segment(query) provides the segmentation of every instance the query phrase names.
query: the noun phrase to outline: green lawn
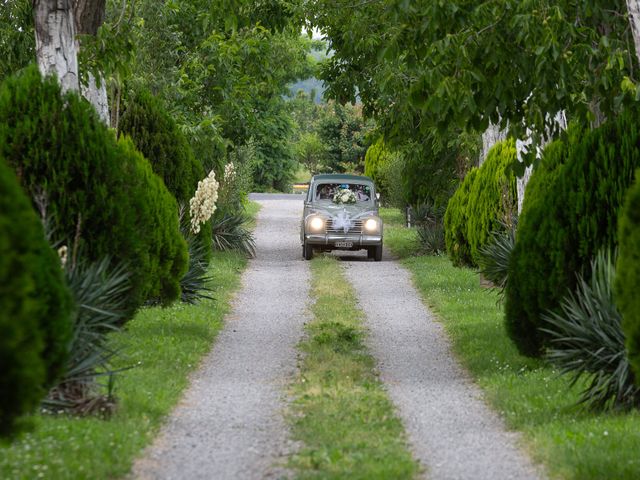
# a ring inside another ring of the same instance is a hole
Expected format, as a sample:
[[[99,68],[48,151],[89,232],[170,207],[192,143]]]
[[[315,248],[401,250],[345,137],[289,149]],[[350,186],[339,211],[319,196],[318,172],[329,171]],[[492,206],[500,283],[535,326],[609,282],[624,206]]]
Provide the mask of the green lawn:
[[[432,309],[444,326],[452,341],[455,353],[485,393],[487,400],[505,419],[508,426],[523,432],[533,457],[546,465],[548,470],[554,477],[580,480],[587,479],[640,479],[640,412],[599,414],[585,411],[574,406],[578,398],[578,386],[571,389],[567,380],[542,361],[529,359],[520,355],[508,338],[503,327],[503,310],[495,293],[480,286],[478,276],[473,270],[454,268],[446,257],[412,256],[411,243],[415,241],[415,232],[402,227],[401,214],[391,210],[384,210],[386,245],[401,258],[402,264],[413,273],[414,281],[425,301]]]
[[[115,368],[131,368],[118,375],[115,386],[118,405],[116,413],[107,421],[92,416],[82,418],[66,416],[34,415],[28,420],[33,426],[32,430],[12,443],[0,445],[0,479],[27,479],[40,478],[63,479],[110,479],[125,476],[129,471],[134,459],[155,436],[163,420],[177,402],[188,383],[188,376],[198,365],[204,355],[210,350],[221,327],[223,318],[230,308],[230,300],[240,284],[240,275],[247,263],[245,256],[232,252],[214,252],[209,272],[214,300],[204,300],[196,306],[178,303],[168,308],[154,307],[142,309],[126,326],[125,330],[113,335],[110,340],[115,347],[122,348],[123,354],[117,361]],[[248,202],[247,207],[248,218],[254,219],[260,207],[256,202]],[[255,221],[249,220],[248,225],[252,226]]]
[[[364,331],[362,325],[363,313],[357,309],[355,294],[344,277],[339,264],[331,257],[318,256],[311,262],[312,276],[313,319],[306,327],[307,339],[299,346],[304,354],[300,367],[300,374],[291,388],[295,401],[289,418],[295,439],[304,444],[289,463],[298,478],[336,479],[411,479],[417,474],[419,467],[408,451],[402,425],[395,414],[394,409],[374,371],[374,362],[363,344]]]

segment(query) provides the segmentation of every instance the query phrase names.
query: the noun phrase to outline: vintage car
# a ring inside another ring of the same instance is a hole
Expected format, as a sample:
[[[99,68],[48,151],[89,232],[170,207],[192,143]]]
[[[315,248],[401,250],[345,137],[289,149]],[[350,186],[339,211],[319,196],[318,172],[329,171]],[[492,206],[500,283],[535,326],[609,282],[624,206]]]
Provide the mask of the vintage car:
[[[353,251],[366,249],[369,257],[379,262],[382,258],[383,240],[383,225],[378,213],[378,198],[374,183],[369,177],[343,174],[325,174],[312,176],[305,200],[300,236],[304,259],[311,260],[314,251],[349,250]]]

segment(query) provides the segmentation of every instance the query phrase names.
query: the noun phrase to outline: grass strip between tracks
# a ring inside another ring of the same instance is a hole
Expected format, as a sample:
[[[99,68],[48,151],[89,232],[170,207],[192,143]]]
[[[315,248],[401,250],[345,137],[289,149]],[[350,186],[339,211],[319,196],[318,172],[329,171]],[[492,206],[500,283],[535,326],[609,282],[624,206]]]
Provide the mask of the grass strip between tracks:
[[[153,307],[141,309],[122,331],[112,335],[112,344],[122,347],[123,355],[116,361],[115,368],[135,367],[118,374],[115,385],[115,396],[119,399],[116,413],[108,420],[91,417],[33,415],[30,419],[33,430],[9,444],[0,444],[0,479],[109,479],[121,477],[128,473],[135,457],[152,441],[164,419],[178,401],[188,383],[188,376],[199,364],[201,359],[210,349],[222,325],[223,316],[229,311],[231,297],[240,285],[240,275],[247,263],[246,257],[234,252],[214,252],[209,272],[214,300],[205,300],[195,305],[177,303],[167,308]],[[248,214],[254,218],[259,208],[257,204],[249,203]]]
[[[415,256],[418,247],[416,231],[404,228],[402,216],[398,211],[384,209],[382,213],[385,224],[385,242],[413,274],[414,282],[427,304],[445,327],[458,358],[483,390],[488,401],[503,417],[509,427],[522,432],[534,459],[544,464],[552,477],[578,480],[601,479],[640,479],[640,412],[596,413],[576,408],[580,385],[570,389],[568,378],[559,376],[553,368],[542,360],[534,360],[521,356],[506,334],[503,310],[496,293],[481,287],[477,273],[470,269],[454,267],[446,256]]]
[[[295,400],[289,417],[295,439],[302,442],[303,446],[291,459],[290,464],[298,478],[346,479],[380,479],[413,478],[420,468],[409,452],[403,428],[385,391],[375,372],[374,361],[364,346],[365,331],[362,324],[364,314],[357,307],[355,293],[345,277],[338,262],[330,256],[318,256],[311,263],[312,281],[313,319],[306,327],[307,338],[298,346],[303,353],[299,376],[292,387]]]

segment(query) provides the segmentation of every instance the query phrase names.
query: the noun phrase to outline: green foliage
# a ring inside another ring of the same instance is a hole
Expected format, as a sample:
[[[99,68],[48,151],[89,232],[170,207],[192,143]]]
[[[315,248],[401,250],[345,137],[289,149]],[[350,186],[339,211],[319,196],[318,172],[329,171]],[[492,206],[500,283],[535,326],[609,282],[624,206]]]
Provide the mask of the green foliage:
[[[250,230],[245,227],[246,219],[243,213],[239,212],[232,213],[216,210],[211,221],[212,225],[211,229],[213,248],[219,251],[227,251],[234,250],[242,253],[249,257],[255,256],[255,240]]]
[[[435,2],[431,0],[368,2],[355,9],[333,0],[313,0],[305,4],[308,20],[326,36],[332,55],[323,66],[322,77],[328,85],[327,96],[344,101],[362,100],[366,112],[377,119],[386,139],[416,140],[435,125],[441,132],[451,128],[473,128],[482,132],[489,122],[508,124],[514,138],[523,138],[527,127],[538,140],[549,125],[557,132],[554,115],[564,110],[573,118],[593,118],[593,105],[610,118],[619,111],[627,88],[635,95],[636,86],[631,79],[637,62],[628,25],[626,4],[623,0],[582,2],[545,0],[532,2],[518,0],[469,2],[465,0]]]
[[[478,260],[479,272],[499,290],[499,294],[502,298],[508,281],[508,274],[510,258],[515,245],[516,226],[515,222],[511,226],[505,225],[503,230],[491,232],[488,242],[479,249],[478,254]]]
[[[160,297],[165,304],[179,297],[179,282],[187,263],[186,246],[180,235],[176,202],[148,163],[129,140],[116,141],[112,133],[97,118],[91,106],[74,94],[61,95],[59,86],[53,78],[43,80],[34,66],[17,77],[6,80],[0,90],[0,152],[18,173],[24,188],[32,197],[46,200],[47,212],[52,220],[56,238],[90,261],[97,261],[108,255],[126,263],[131,273],[131,289],[128,306],[130,314],[146,300],[152,297]]]
[[[467,220],[467,240],[469,244],[474,265],[478,264],[479,250],[489,242],[491,233],[504,230],[504,224],[511,224],[517,213],[517,204],[516,181],[511,168],[516,160],[515,142],[511,139],[494,145],[489,152],[486,159],[480,168],[469,193]]]
[[[302,165],[313,175],[320,173],[324,170],[323,163],[326,154],[324,146],[318,134],[314,132],[310,133],[305,133],[301,134],[298,140],[294,145],[295,158],[298,163]]]
[[[445,242],[447,253],[454,265],[458,266],[469,265],[473,265],[473,260],[467,234],[467,226],[469,219],[469,204],[470,194],[474,181],[478,174],[479,169],[473,167],[467,174],[462,182],[449,201],[447,207],[444,218],[445,236]]]
[[[572,127],[562,142],[550,145],[544,152],[541,164],[534,172],[526,193],[514,249],[509,268],[509,281],[506,292],[506,318],[507,330],[522,352],[528,355],[540,355],[549,337],[539,330],[541,315],[547,311],[558,312],[563,296],[576,288],[576,272],[584,272],[585,277],[590,274],[590,262],[600,248],[617,246],[617,214],[623,203],[624,194],[632,181],[634,172],[640,165],[640,136],[636,110],[629,110],[595,130],[584,132]]]
[[[111,396],[114,376],[112,361],[118,352],[107,345],[107,334],[118,330],[118,326],[122,324],[127,314],[127,296],[130,288],[129,275],[124,265],[115,263],[106,257],[99,261],[90,263],[80,258],[75,266],[68,260],[65,270],[66,279],[77,306],[73,321],[73,333],[69,348],[69,355],[63,376],[50,391],[42,405],[57,413],[62,410],[80,414],[95,413],[105,415],[111,413],[115,405]],[[99,379],[106,376],[109,378],[107,395],[104,396],[99,384]]]
[[[584,377],[589,380],[581,395],[580,402],[594,409],[606,409],[618,407],[631,407],[640,404],[640,388],[634,384],[634,376],[631,371],[625,349],[625,336],[622,329],[621,317],[614,303],[613,287],[616,276],[614,264],[615,260],[610,252],[601,250],[591,263],[591,277],[589,281],[582,276],[578,275],[576,291],[570,293],[561,301],[561,313],[552,312],[542,317],[545,323],[544,332],[550,335],[550,346],[547,352],[547,358],[559,367],[560,372],[572,376],[572,385]]]
[[[365,155],[368,147],[367,133],[372,130],[372,123],[367,121],[363,118],[361,105],[342,105],[335,102],[331,102],[323,107],[322,114],[317,127],[319,136],[325,148],[324,166],[329,173],[342,173],[347,172],[354,173],[363,172]]]
[[[163,179],[165,185],[177,200],[178,204],[187,207],[197,188],[198,182],[206,176],[202,165],[194,155],[193,151],[185,136],[179,128],[177,124],[165,109],[160,99],[141,87],[131,93],[119,123],[120,134],[130,136],[136,147],[150,163],[155,173]],[[199,237],[206,251],[211,245],[210,236],[204,231]]]
[[[249,194],[253,189],[253,175],[255,167],[256,157],[256,150],[253,142],[250,142],[245,145],[235,149],[228,154],[228,162],[224,168],[224,173],[221,179],[218,192],[218,199],[216,203],[217,209],[226,212],[239,212],[243,210],[247,204]]]
[[[48,389],[62,373],[68,354],[67,347],[71,338],[72,304],[70,293],[65,283],[59,258],[47,243],[42,225],[21,188],[14,173],[0,156],[0,388],[0,436],[14,433],[17,428],[16,422],[19,417],[34,410]]]
[[[255,157],[254,174],[253,181],[254,187],[260,190],[274,190],[284,192],[289,192],[296,167],[296,162],[294,161],[292,147],[289,140],[293,130],[291,119],[280,102],[272,102],[270,114],[264,118],[254,132]]]
[[[374,180],[378,191],[381,195],[382,201],[389,204],[393,204],[391,197],[393,196],[391,192],[395,189],[402,189],[402,185],[400,185],[401,177],[404,165],[399,165],[398,159],[399,153],[395,152],[385,145],[384,138],[381,137],[367,149],[365,156],[364,174]],[[392,178],[390,168],[396,168],[398,171],[394,178]],[[400,202],[397,206],[401,207],[404,202]],[[393,185],[394,180],[399,184]]]
[[[494,145],[481,167],[470,171],[449,201],[445,215],[445,239],[448,253],[454,265],[477,266],[480,256],[480,250],[490,242],[492,232],[502,231],[505,224],[511,224],[516,212],[515,178],[510,168],[515,161],[516,152],[513,140],[508,140]]]
[[[33,21],[32,4],[31,0],[13,0],[9,1],[3,0],[0,4],[0,81],[22,69],[35,60],[35,38]]]
[[[122,134],[130,136],[136,147],[150,162],[154,172],[162,178],[166,186],[180,204],[188,204],[196,190],[198,181],[205,177],[205,173],[202,164],[195,158],[192,150],[187,140],[173,119],[164,108],[160,99],[143,89],[137,89],[128,100],[119,123],[119,129]]]
[[[617,263],[617,273],[615,287],[615,295],[616,303],[622,316],[622,324],[626,338],[626,343],[630,364],[636,379],[636,384],[640,386],[640,297],[638,293],[640,286],[640,170],[636,170],[636,180],[632,187],[628,190],[625,202],[619,218],[619,255]]]

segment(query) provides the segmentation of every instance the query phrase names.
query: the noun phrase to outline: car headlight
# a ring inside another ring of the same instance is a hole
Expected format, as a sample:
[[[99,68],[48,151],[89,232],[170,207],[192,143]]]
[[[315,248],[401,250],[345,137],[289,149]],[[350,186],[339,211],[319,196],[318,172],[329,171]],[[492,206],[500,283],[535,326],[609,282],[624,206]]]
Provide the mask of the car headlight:
[[[380,226],[380,222],[378,219],[374,218],[370,218],[365,221],[364,226],[365,230],[369,232],[374,232],[379,230]]]
[[[308,221],[309,230],[317,232],[324,230],[324,221],[321,217],[315,216]]]

